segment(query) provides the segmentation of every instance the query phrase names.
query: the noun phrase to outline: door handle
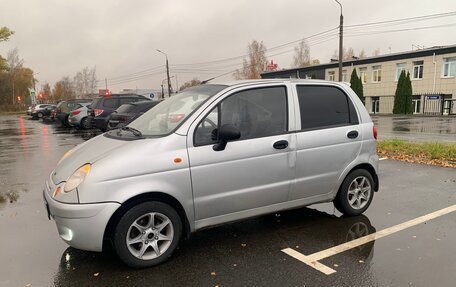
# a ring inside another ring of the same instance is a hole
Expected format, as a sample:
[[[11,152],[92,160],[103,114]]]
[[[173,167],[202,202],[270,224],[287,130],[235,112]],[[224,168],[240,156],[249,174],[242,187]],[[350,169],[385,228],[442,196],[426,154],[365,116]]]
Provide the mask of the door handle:
[[[355,130],[353,131],[348,132],[347,137],[351,139],[354,139],[358,137],[358,132]]]
[[[283,149],[287,148],[289,143],[288,142],[287,140],[282,140],[275,142],[273,145],[274,148],[277,149]]]

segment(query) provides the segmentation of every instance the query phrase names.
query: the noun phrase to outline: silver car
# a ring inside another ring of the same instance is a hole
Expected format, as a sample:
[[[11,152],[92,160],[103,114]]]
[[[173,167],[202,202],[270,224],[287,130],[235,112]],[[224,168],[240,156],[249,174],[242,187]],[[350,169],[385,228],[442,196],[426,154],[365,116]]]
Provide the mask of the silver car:
[[[256,80],[203,85],[190,88],[162,102],[127,126],[98,136],[76,147],[65,154],[45,183],[44,198],[49,216],[55,220],[60,237],[67,243],[75,248],[92,251],[102,251],[104,244],[111,243],[119,257],[128,265],[134,267],[145,267],[158,264],[168,259],[176,248],[181,238],[205,227],[322,202],[333,202],[337,209],[345,215],[359,215],[367,209],[379,187],[377,174],[378,160],[376,153],[376,130],[367,111],[355,93],[346,84],[312,80],[278,80]]]
[[[88,129],[91,127],[89,119],[87,118],[88,114],[88,106],[90,106],[91,102],[87,102],[89,103],[79,103],[80,107],[70,112],[68,119],[69,124],[72,126],[80,127],[84,129]]]

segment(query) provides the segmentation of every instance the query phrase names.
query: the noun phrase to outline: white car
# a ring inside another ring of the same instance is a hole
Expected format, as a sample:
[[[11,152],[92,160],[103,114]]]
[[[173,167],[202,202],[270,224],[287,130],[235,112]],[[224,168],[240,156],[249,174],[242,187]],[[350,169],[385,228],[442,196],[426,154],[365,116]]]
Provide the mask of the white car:
[[[72,126],[80,127],[84,129],[89,129],[91,126],[90,122],[87,117],[88,113],[88,106],[90,106],[91,102],[87,103],[78,103],[83,106],[70,112],[68,119],[69,124]]]

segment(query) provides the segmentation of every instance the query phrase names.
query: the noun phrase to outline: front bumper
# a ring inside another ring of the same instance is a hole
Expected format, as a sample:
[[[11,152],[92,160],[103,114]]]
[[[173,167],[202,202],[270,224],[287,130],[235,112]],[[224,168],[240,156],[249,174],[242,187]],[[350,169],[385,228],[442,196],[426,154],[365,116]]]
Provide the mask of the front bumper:
[[[51,194],[47,183],[43,192],[45,205],[48,213],[49,218],[53,218],[55,220],[60,237],[69,245],[77,249],[102,252],[104,234],[108,221],[120,205],[119,203],[113,202],[86,204],[74,204],[64,203],[54,200]]]

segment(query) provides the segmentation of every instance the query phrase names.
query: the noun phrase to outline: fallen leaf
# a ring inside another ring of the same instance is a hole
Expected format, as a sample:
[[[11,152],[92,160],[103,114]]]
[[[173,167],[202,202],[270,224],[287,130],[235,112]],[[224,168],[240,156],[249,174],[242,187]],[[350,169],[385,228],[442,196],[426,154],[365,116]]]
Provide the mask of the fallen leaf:
[[[246,247],[247,245],[248,244],[242,243],[241,242],[241,247]]]
[[[29,283],[30,284],[25,285],[25,287],[31,287],[33,285]]]
[[[211,276],[216,276],[216,272],[211,272]]]
[[[94,273],[93,276],[97,277],[97,275],[98,277],[100,273]]]
[[[335,267],[339,267],[339,265],[337,264],[332,265]]]
[[[418,237],[414,235],[414,236],[411,237],[416,238]]]
[[[363,260],[359,260],[359,263],[364,263],[364,261]]]

